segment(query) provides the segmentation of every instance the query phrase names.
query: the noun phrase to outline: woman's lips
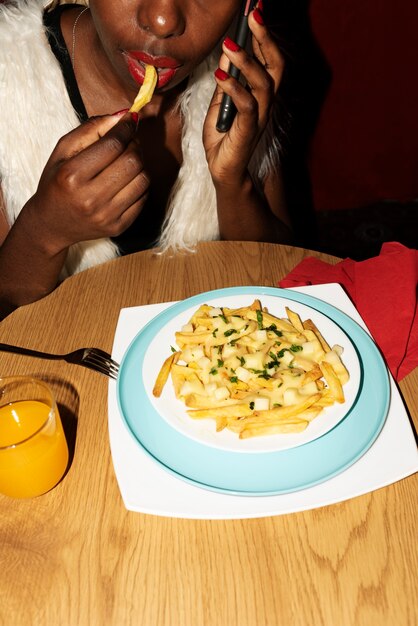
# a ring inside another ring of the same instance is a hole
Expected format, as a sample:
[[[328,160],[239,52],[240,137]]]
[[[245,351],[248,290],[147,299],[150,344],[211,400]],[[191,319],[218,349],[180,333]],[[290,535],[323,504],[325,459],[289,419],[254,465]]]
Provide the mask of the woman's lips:
[[[138,85],[142,85],[145,74],[145,64],[152,65],[156,68],[158,75],[157,88],[161,88],[168,84],[173,78],[181,64],[173,58],[161,56],[153,56],[141,51],[129,51],[124,54],[130,74]]]

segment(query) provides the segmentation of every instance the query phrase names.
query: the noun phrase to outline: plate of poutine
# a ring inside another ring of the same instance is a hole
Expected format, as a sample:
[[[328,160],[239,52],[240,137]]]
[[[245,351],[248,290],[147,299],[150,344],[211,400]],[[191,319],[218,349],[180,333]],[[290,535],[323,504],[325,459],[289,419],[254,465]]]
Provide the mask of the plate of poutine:
[[[314,297],[284,289],[264,287],[238,287],[218,290],[197,295],[173,305],[151,320],[135,337],[123,357],[117,385],[117,395],[121,416],[137,444],[167,471],[193,484],[220,492],[253,495],[270,495],[302,489],[324,481],[347,468],[365,453],[378,435],[384,423],[389,404],[389,381],[386,367],[372,339],[356,322],[334,307]]]
[[[360,364],[356,349],[345,332],[327,316],[301,303],[296,307],[284,298],[271,297],[266,294],[262,299],[256,298],[249,303],[247,295],[210,299],[198,308],[192,307],[175,315],[156,335],[145,354],[143,373],[145,390],[155,409],[172,427],[204,444],[237,452],[262,452],[275,451],[302,445],[323,435],[337,425],[354,404],[360,385],[361,375]],[[280,318],[271,311],[283,314]]]

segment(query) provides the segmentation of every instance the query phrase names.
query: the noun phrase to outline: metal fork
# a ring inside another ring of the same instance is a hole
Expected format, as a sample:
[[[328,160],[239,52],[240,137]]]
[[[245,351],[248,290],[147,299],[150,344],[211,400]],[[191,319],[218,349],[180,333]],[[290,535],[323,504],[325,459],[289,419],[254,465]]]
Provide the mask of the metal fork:
[[[63,360],[69,363],[77,364],[99,372],[113,379],[116,379],[119,371],[119,364],[111,358],[109,354],[97,348],[82,348],[69,353],[59,355],[6,344],[0,342],[0,351],[15,353],[35,357],[53,360]]]

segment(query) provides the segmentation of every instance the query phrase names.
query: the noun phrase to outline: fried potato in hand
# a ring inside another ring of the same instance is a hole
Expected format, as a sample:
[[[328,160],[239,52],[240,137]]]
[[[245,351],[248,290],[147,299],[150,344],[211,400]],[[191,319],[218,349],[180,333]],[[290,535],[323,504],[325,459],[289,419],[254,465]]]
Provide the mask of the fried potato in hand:
[[[157,72],[154,66],[146,64],[145,67],[145,74],[144,81],[129,111],[138,113],[145,105],[149,103],[151,99],[157,84],[158,76]]]

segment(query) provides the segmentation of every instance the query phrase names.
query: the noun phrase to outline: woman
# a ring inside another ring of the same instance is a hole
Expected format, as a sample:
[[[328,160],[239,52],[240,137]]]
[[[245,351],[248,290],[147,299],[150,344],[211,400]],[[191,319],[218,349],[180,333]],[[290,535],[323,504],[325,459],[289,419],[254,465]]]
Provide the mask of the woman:
[[[264,24],[260,0],[249,16],[253,54],[239,48],[229,35],[242,0],[90,0],[89,7],[65,4],[43,12],[42,0],[10,0],[0,7],[0,71],[6,82],[0,99],[3,121],[0,149],[0,168],[4,219],[0,221],[0,302],[4,312],[48,294],[65,276],[123,253],[159,244],[162,249],[192,247],[197,241],[215,238],[285,242],[290,235],[277,160],[277,142],[272,135],[271,113],[282,75],[282,58],[277,45]],[[127,112],[142,82],[145,63],[156,66],[159,81],[151,102],[141,110],[138,121]],[[215,129],[222,93],[230,94],[238,111],[230,131],[222,134]],[[247,83],[247,88],[228,74],[229,62],[236,64]]]

